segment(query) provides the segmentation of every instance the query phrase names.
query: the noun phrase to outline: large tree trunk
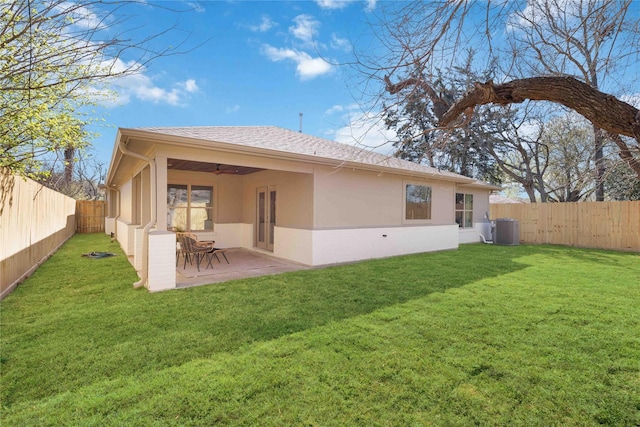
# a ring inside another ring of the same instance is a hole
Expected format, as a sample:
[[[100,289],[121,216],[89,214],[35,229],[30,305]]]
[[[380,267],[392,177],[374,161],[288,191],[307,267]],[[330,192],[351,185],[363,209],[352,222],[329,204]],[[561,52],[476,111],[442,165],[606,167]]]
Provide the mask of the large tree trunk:
[[[603,131],[594,125],[593,128],[594,139],[595,155],[596,179],[596,186],[595,191],[596,201],[604,201],[605,192],[604,187],[604,183],[606,170],[604,160],[604,150],[605,136]]]
[[[572,77],[536,77],[516,80],[498,85],[490,81],[486,83],[475,83],[474,89],[470,91],[461,99],[454,103],[442,117],[439,125],[445,127],[451,125],[456,118],[466,110],[479,105],[492,103],[505,105],[512,103],[521,103],[527,99],[534,100],[543,100],[559,103],[578,112],[598,127],[612,133],[632,137],[640,142],[640,110],[608,94],[601,92],[582,82]]]
[[[64,180],[65,184],[70,184],[73,180],[74,165],[75,151],[75,147],[67,147],[64,151]]]
[[[451,127],[459,116],[465,112],[471,113],[476,105],[521,103],[527,99],[534,100],[543,100],[558,103],[574,110],[592,122],[593,125],[610,133],[621,151],[621,156],[640,178],[640,162],[637,157],[640,153],[640,110],[608,94],[602,92],[572,77],[533,77],[509,82],[497,85],[490,81],[485,83],[475,83],[474,88],[462,98],[456,102],[440,117],[439,127]],[[630,147],[617,135],[622,135],[634,138],[638,141],[638,147]],[[400,83],[393,86],[399,87]]]

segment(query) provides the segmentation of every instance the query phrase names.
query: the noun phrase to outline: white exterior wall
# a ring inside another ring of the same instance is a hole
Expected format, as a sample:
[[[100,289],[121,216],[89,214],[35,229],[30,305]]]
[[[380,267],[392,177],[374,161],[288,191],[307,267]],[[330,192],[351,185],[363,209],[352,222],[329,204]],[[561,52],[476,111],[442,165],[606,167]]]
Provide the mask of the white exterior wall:
[[[307,265],[313,265],[313,231],[305,229],[298,229],[279,227],[276,226],[274,230],[274,256]]]
[[[116,223],[118,240],[122,249],[128,257],[133,256],[135,251],[135,229],[139,227],[138,225],[132,224],[119,220]]]
[[[348,262],[416,253],[453,249],[458,248],[458,226],[454,225],[431,226],[392,227],[314,230],[291,229],[276,227],[274,255],[294,261],[313,266]]]
[[[148,282],[147,287],[149,291],[158,291],[176,288],[176,240],[175,233],[164,231],[150,231],[149,236]]]
[[[131,180],[130,180],[124,184],[120,187],[120,215],[119,220],[130,223],[133,217],[132,206],[132,191],[133,189]]]
[[[480,224],[474,224],[474,228],[459,229],[459,244],[477,243],[481,241],[479,236],[480,232],[479,230]]]
[[[253,224],[239,223],[235,223],[231,224],[214,224],[215,233],[197,233],[200,239],[205,240],[216,240],[216,247],[227,248],[235,247],[252,248],[253,246]]]
[[[109,235],[113,232],[114,234],[116,231],[116,223],[115,218],[111,217],[106,217],[105,220],[105,234]]]

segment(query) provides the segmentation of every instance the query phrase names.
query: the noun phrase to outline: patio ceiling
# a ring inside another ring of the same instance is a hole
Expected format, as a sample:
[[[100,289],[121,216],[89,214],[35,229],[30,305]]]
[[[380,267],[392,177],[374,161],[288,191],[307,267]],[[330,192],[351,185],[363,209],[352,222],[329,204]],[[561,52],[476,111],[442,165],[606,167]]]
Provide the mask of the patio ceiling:
[[[167,162],[168,169],[202,172],[208,172],[216,174],[224,174],[245,175],[265,170],[264,169],[233,165],[214,163],[201,162],[169,158]]]

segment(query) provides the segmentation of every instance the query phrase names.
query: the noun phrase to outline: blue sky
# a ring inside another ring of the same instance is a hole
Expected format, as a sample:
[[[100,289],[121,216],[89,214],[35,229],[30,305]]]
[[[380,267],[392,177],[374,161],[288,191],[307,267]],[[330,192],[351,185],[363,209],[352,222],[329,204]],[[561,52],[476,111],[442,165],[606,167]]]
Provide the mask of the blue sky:
[[[361,101],[361,84],[366,81],[347,65],[341,65],[354,60],[353,52],[374,52],[378,47],[369,22],[376,22],[384,2],[375,0],[246,1],[240,0],[197,1],[193,0],[173,1],[141,0],[141,4],[125,9],[103,30],[140,40],[168,29],[172,29],[151,42],[150,47],[160,49],[185,43],[176,48],[184,53],[157,58],[137,74],[120,79],[112,84],[118,98],[104,109],[105,125],[91,127],[101,135],[93,141],[93,156],[106,165],[110,161],[117,127],[259,125],[273,125],[298,131],[300,124],[299,113],[303,113],[302,131],[309,134],[348,143],[358,143],[386,154],[393,152],[389,147],[375,148],[394,137],[362,109],[367,109],[366,100]],[[631,93],[622,97],[625,101],[637,100],[637,66],[622,71],[630,84],[620,86],[635,88]],[[138,58],[130,51],[119,58],[120,64],[130,63]],[[631,10],[632,15],[640,14],[640,0],[636,0]],[[613,78],[613,85],[621,83]],[[522,8],[528,3],[520,1]]]
[[[255,125],[273,125],[298,131],[300,124],[299,113],[303,113],[302,128],[305,133],[336,140],[349,140],[343,128],[361,114],[356,101],[358,93],[351,93],[351,68],[337,64],[352,60],[352,47],[369,30],[368,19],[373,19],[377,1],[320,0],[316,1],[246,1],[154,2],[161,7],[138,6],[133,17],[109,30],[116,32],[140,25],[133,33],[133,37],[144,37],[176,25],[168,34],[154,41],[157,48],[188,38],[180,49],[194,48],[187,53],[157,58],[139,74],[120,79],[113,86],[118,98],[105,109],[105,125],[91,127],[102,136],[93,141],[93,156],[107,165],[110,160],[117,127]],[[125,55],[119,59],[125,63],[137,59]],[[166,8],[186,10],[178,14]]]

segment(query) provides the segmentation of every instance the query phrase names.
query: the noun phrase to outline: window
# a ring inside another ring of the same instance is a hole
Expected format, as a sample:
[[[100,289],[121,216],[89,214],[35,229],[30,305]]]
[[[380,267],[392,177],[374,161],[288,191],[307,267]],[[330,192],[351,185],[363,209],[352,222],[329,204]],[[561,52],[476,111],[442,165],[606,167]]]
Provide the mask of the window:
[[[405,198],[406,202],[405,209],[405,219],[410,220],[424,220],[431,219],[431,187],[420,185],[407,184],[406,187]]]
[[[213,187],[209,186],[187,185],[183,185],[169,184],[167,190],[167,226],[180,231],[209,231],[213,230]]]
[[[469,228],[473,227],[473,195],[471,194],[456,193],[455,212],[455,219],[460,228]]]

